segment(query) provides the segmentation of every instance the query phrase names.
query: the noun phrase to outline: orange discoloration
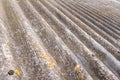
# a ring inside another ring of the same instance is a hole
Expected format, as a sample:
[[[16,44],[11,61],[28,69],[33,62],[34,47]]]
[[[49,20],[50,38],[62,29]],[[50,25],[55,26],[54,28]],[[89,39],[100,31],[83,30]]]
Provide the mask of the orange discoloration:
[[[53,63],[48,61],[46,62],[47,66],[52,67],[56,65],[56,63]]]
[[[74,68],[75,71],[79,71],[80,70],[80,66],[78,65],[77,64]]]
[[[82,79],[86,76],[82,73],[79,74],[75,77],[78,79]]]
[[[47,66],[51,67],[56,65],[56,61],[55,60],[50,54],[51,53],[42,53],[41,52],[40,57],[45,59]]]
[[[40,57],[45,58],[47,57],[47,54],[46,53],[42,53],[41,52]]]
[[[15,74],[19,76],[20,75],[20,71],[16,69],[14,72],[15,72]]]

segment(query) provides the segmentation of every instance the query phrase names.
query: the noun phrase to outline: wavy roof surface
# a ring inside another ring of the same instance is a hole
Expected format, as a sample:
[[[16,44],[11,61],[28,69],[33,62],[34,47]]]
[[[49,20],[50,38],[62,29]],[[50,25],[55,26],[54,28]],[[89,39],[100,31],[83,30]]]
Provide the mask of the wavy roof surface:
[[[120,80],[120,2],[113,0],[0,0],[0,80]]]

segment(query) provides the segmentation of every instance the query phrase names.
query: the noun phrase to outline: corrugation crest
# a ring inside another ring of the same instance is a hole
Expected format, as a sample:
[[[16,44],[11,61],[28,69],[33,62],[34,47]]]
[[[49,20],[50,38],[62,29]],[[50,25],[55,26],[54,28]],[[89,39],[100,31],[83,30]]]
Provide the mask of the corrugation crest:
[[[0,0],[0,80],[120,80],[120,12],[120,6],[118,1],[110,0]]]

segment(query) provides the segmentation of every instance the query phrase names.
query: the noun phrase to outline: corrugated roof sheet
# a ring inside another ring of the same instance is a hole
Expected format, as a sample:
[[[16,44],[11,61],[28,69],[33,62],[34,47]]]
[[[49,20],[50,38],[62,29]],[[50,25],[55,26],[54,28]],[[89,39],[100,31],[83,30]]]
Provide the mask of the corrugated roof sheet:
[[[115,2],[112,0],[54,0],[0,0],[0,80],[120,80],[120,12],[120,3]]]

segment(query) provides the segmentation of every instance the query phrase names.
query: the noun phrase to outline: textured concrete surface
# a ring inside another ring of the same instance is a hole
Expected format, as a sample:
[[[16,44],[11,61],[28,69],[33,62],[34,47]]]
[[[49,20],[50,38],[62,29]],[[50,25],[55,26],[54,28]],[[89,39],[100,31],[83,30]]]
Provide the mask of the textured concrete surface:
[[[120,80],[120,2],[116,0],[0,0],[0,80]]]

